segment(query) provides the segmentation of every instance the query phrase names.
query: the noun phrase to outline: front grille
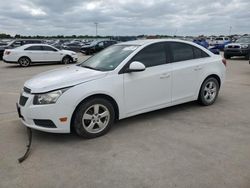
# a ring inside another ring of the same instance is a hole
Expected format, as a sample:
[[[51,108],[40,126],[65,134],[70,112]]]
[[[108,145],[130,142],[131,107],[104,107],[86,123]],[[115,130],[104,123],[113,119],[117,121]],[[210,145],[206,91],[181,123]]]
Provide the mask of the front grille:
[[[31,93],[31,89],[27,88],[26,86],[25,88],[24,86],[23,91],[27,93]]]
[[[240,49],[239,48],[241,47],[239,46],[235,46],[231,45],[233,46],[228,46],[228,48]]]
[[[56,128],[56,125],[52,122],[54,121],[43,119],[35,119],[33,120],[36,125],[41,127],[50,128]]]
[[[22,106],[25,106],[26,103],[28,99],[29,98],[21,95],[19,100],[19,104]]]

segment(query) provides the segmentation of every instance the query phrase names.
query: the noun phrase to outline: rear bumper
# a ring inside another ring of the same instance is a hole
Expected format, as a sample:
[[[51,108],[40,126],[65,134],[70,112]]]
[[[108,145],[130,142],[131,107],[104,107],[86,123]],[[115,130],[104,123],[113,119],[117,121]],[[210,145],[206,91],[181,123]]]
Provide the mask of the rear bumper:
[[[3,59],[3,62],[6,63],[17,64],[17,62],[15,61],[10,61]]]
[[[224,53],[227,55],[234,56],[245,56],[249,54],[250,53],[249,49],[225,49]]]

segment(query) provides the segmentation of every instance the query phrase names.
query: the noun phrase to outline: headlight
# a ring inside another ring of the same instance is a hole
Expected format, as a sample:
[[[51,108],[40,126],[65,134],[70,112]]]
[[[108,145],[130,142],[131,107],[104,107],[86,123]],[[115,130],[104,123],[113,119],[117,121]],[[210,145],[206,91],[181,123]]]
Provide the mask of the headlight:
[[[241,44],[241,48],[246,49],[244,48],[248,48],[248,45],[246,44],[242,45]]]
[[[52,104],[56,103],[56,102],[61,95],[67,90],[70,88],[65,88],[63,89],[62,89],[46,93],[40,94],[36,94],[34,98],[33,103],[35,105]]]

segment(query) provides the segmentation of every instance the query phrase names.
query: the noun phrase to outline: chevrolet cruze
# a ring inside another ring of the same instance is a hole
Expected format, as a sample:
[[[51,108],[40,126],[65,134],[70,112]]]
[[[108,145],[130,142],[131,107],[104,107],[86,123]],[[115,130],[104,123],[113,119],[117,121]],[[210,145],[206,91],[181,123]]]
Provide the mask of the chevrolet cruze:
[[[18,113],[24,125],[37,130],[55,133],[69,133],[74,129],[78,135],[87,138],[92,138],[103,135],[108,132],[116,120],[159,109],[191,101],[197,100],[203,105],[210,105],[214,103],[225,78],[225,71],[226,61],[219,56],[214,54],[202,47],[191,42],[167,39],[165,40],[140,40],[116,44],[102,51],[88,59],[82,63],[61,68],[42,73],[25,82],[20,98],[17,104]]]

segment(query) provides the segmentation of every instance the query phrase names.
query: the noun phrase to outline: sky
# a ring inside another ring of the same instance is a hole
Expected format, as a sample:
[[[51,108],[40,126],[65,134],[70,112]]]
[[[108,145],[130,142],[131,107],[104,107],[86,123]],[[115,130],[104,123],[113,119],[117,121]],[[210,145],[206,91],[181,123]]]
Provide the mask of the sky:
[[[103,36],[108,35],[139,35],[143,34],[150,35],[160,34],[161,35],[211,35],[229,34],[231,29],[231,34],[241,34],[250,33],[250,0],[7,0],[0,0],[0,33],[7,33],[13,35],[17,34],[26,35],[46,35],[50,36],[57,35],[95,35],[95,23],[98,23],[98,34]]]

